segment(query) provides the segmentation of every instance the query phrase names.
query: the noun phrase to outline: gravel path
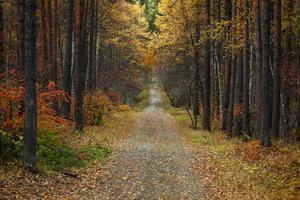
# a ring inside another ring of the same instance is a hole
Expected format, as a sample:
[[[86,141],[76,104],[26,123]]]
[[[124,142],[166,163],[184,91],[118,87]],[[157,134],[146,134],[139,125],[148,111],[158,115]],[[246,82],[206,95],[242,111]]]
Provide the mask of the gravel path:
[[[116,152],[107,168],[108,177],[101,187],[102,188],[99,194],[99,199],[193,199],[207,199],[203,179],[199,173],[199,169],[197,169],[197,160],[194,156],[193,151],[183,142],[182,138],[177,135],[171,124],[170,117],[160,106],[160,93],[158,88],[154,86],[150,89],[150,104],[141,115],[138,125],[132,136],[122,143]]]

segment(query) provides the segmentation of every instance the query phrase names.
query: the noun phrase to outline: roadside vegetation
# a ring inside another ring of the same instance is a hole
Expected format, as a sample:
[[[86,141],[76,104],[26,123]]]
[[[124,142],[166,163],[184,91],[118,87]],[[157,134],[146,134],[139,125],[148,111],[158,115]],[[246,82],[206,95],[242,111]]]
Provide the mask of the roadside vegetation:
[[[192,145],[197,149],[197,154],[200,161],[199,168],[202,172],[205,180],[212,193],[214,199],[293,199],[297,199],[300,194],[299,185],[300,187],[300,147],[299,143],[288,143],[281,141],[274,141],[273,148],[268,148],[261,146],[258,140],[247,141],[242,137],[229,140],[224,133],[215,130],[211,133],[200,130],[191,128],[190,119],[186,111],[182,109],[170,108],[166,109],[173,117],[175,125],[181,135]]]

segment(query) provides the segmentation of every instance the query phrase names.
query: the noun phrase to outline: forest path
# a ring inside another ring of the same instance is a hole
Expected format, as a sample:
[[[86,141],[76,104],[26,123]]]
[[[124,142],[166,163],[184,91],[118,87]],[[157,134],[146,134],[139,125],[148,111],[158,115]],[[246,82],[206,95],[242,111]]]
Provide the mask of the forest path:
[[[203,179],[199,173],[199,169],[197,166],[197,161],[192,150],[175,131],[170,120],[170,116],[161,108],[161,99],[159,87],[153,85],[150,90],[150,101],[149,106],[142,112],[138,125],[131,136],[122,143],[112,158],[110,163],[107,167],[108,178],[103,184],[99,193],[99,199],[207,199]]]

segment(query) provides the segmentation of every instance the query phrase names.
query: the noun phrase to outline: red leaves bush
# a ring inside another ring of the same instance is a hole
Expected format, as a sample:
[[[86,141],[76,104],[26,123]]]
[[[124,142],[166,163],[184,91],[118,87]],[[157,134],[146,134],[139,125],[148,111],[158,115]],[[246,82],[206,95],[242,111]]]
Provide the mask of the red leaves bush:
[[[11,72],[2,77],[0,83],[0,129],[6,132],[11,133],[15,135],[21,135],[23,130],[24,118],[24,89],[22,85],[22,80],[15,75]],[[59,116],[56,111],[61,107],[63,101],[67,99],[67,98],[64,92],[60,90],[55,90],[55,82],[50,82],[46,91],[42,91],[41,87],[38,86],[37,93],[38,122],[38,128],[42,127],[60,131],[69,130],[71,126],[70,122]]]

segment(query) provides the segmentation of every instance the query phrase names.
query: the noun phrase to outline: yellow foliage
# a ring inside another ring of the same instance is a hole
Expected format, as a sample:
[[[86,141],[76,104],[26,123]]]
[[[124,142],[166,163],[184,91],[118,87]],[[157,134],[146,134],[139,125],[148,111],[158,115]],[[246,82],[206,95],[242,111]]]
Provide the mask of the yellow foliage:
[[[113,108],[113,104],[111,100],[101,91],[97,91],[92,93],[87,93],[84,98],[84,109],[85,121],[87,124],[94,125],[99,125],[102,121],[104,116],[109,114],[112,110]]]

